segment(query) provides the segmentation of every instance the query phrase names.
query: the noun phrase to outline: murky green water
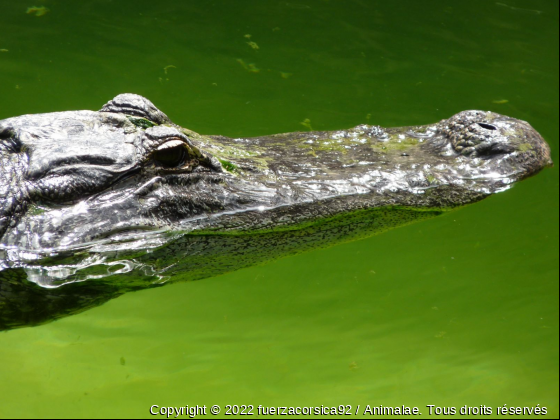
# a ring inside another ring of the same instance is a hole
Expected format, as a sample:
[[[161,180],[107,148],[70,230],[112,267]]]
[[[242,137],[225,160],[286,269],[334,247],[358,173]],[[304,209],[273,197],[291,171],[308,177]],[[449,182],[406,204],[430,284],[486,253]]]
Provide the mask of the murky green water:
[[[360,406],[417,406],[425,416],[430,404],[443,407],[481,406],[548,407],[547,417],[558,417],[558,169],[554,167],[506,192],[451,214],[365,240],[305,254],[206,280],[128,294],[90,311],[48,325],[0,333],[0,417],[150,417],[149,406],[252,404],[268,406]],[[558,2],[552,0],[452,1],[280,0],[242,1],[116,1],[21,0],[0,2],[0,119],[21,114],[76,109],[96,109],[121,91],[145,95],[176,122],[201,133],[248,136],[300,130],[306,118],[314,129],[340,129],[366,123],[394,126],[432,123],[465,109],[491,110],[529,121],[550,143],[558,164]],[[25,13],[29,5],[49,8],[43,16]]]

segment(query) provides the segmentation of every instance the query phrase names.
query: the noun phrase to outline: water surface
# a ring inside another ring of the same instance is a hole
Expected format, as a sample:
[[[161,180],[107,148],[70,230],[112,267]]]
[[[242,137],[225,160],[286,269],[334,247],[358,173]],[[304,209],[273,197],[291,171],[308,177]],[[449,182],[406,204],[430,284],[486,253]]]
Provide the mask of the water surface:
[[[426,222],[402,228],[369,239],[320,250],[206,280],[128,294],[95,309],[43,326],[0,333],[0,417],[149,417],[149,406],[250,404],[273,406],[416,405],[427,415],[427,406],[547,406],[550,418],[558,417],[558,168],[553,168],[481,203]],[[363,0],[217,1],[98,1],[39,0],[4,2],[0,18],[0,119],[21,114],[76,109],[96,109],[120,92],[134,92],[148,97],[177,123],[201,133],[250,136],[307,129],[302,122],[317,130],[343,129],[364,123],[394,126],[432,123],[466,109],[490,110],[529,121],[548,141],[558,164],[558,3],[553,1],[369,1]],[[49,8],[41,17],[25,13],[29,5]]]

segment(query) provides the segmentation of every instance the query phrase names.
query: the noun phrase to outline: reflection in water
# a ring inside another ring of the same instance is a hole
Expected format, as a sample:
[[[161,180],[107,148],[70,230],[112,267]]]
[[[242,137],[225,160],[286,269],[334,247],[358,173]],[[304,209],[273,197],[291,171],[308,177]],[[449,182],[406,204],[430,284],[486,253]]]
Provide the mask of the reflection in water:
[[[558,418],[558,175],[556,167],[489,200],[442,217],[390,231],[381,236],[300,255],[197,282],[186,282],[122,296],[94,309],[36,328],[22,328],[0,333],[0,417],[146,417],[151,403],[161,406],[247,404],[274,406],[417,405],[425,416],[427,403],[442,406],[547,406],[550,418]],[[558,160],[557,2],[503,1],[508,6],[543,11],[539,14],[515,10],[487,1],[456,2],[286,0],[311,7],[303,11],[284,6],[285,1],[135,2],[98,1],[65,3],[41,1],[51,12],[38,18],[24,13],[34,3],[4,2],[0,19],[3,34],[0,40],[0,119],[31,113],[95,108],[120,92],[139,92],[165,109],[174,121],[202,133],[221,133],[231,137],[263,135],[304,129],[299,123],[309,118],[315,130],[332,130],[366,123],[399,126],[437,121],[465,109],[490,110],[529,121],[552,145],[554,161]],[[236,60],[254,64],[261,72],[247,72]],[[260,45],[258,52],[246,44],[245,33]],[[176,65],[166,76],[164,66]]]

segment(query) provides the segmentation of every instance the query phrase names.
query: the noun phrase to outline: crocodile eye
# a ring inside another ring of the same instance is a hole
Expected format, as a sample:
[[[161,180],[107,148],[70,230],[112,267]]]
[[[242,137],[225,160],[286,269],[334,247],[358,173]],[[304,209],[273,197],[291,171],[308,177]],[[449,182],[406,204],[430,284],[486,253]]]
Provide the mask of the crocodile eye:
[[[490,130],[496,130],[498,129],[494,126],[489,124],[483,123],[477,123],[479,126],[485,129]]]
[[[187,160],[188,156],[188,151],[186,146],[181,140],[172,140],[158,147],[158,148],[153,154],[153,161],[160,166],[166,168],[175,168],[183,166]]]

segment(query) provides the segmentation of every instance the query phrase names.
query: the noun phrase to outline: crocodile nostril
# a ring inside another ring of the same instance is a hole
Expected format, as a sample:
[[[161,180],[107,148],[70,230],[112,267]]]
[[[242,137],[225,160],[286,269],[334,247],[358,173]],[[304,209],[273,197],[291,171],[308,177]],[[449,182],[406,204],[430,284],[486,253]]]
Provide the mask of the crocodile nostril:
[[[496,130],[498,129],[494,126],[490,124],[482,123],[477,123],[479,126],[485,129],[490,130]]]
[[[511,153],[516,149],[511,145],[500,143],[494,143],[492,144],[482,144],[477,147],[476,151],[479,156],[485,156],[489,157],[497,155],[503,155]]]

